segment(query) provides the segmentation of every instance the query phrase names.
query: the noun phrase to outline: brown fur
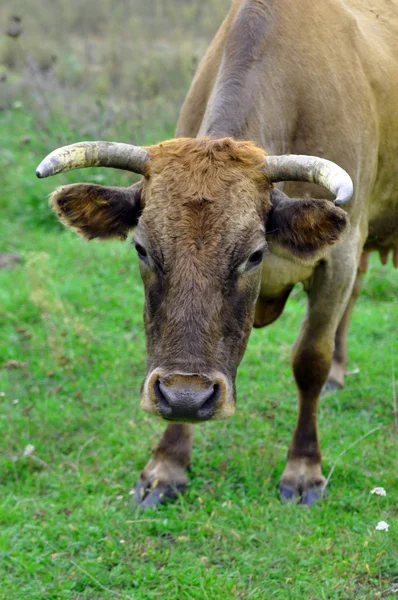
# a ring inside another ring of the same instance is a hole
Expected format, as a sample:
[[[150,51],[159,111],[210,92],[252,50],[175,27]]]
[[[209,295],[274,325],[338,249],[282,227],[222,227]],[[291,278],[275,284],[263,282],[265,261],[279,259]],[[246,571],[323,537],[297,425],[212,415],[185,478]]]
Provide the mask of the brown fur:
[[[235,401],[235,383],[236,371],[244,352],[254,319],[255,303],[260,289],[261,267],[251,268],[247,262],[252,253],[265,246],[265,223],[269,231],[270,245],[275,251],[305,261],[321,255],[329,245],[339,238],[347,222],[345,213],[327,201],[290,199],[272,186],[263,173],[265,152],[248,142],[237,142],[229,138],[220,140],[202,139],[176,139],[149,148],[150,160],[143,183],[127,189],[108,188],[89,184],[77,184],[60,188],[52,195],[51,202],[61,221],[87,238],[123,237],[139,221],[133,238],[146,254],[140,262],[146,297],[144,315],[148,356],[148,381],[157,380],[153,373],[165,373],[162,379],[169,384],[177,379],[184,386],[191,377],[169,376],[174,373],[193,373],[197,380],[216,380],[221,393],[218,403],[228,407],[217,407],[214,414],[230,414]],[[149,486],[169,476],[174,486],[186,484],[185,462],[174,458],[177,447],[189,447],[167,433],[141,477]],[[145,405],[156,411],[156,396],[151,388]],[[183,429],[177,427],[169,431],[182,436]]]
[[[145,288],[145,323],[148,352],[148,373],[162,372],[202,377],[218,371],[229,382],[227,394],[234,395],[235,372],[242,357],[253,322],[257,297],[259,322],[267,324],[281,312],[289,291],[301,281],[308,295],[308,308],[293,353],[293,369],[299,394],[299,415],[280,489],[285,497],[301,495],[303,502],[309,502],[323,489],[316,413],[321,390],[328,376],[335,346],[338,350],[339,383],[345,379],[340,367],[346,363],[344,339],[354,298],[350,299],[362,250],[398,247],[398,234],[394,218],[397,210],[398,180],[395,176],[398,150],[398,22],[395,3],[388,0],[282,0],[236,0],[201,64],[182,109],[176,133],[178,138],[149,148],[151,158],[140,196],[124,190],[125,207],[119,193],[109,188],[71,186],[56,193],[52,201],[61,219],[87,237],[124,236],[139,218],[135,238],[148,254],[139,261]],[[347,220],[344,212],[323,199],[324,191],[310,184],[286,183],[283,189],[290,198],[273,188],[261,172],[265,148],[269,154],[297,153],[323,156],[340,164],[353,177],[355,194],[349,206],[350,232],[345,236]],[[170,484],[187,481],[184,469],[190,455],[190,430],[179,427],[168,431],[142,476],[149,483],[160,474]],[[261,267],[250,268],[249,257],[268,239],[269,247]],[[183,447],[183,459],[176,463],[173,449]],[[235,139],[249,139],[255,143],[239,142]]]
[[[182,109],[177,129],[177,136],[227,135],[252,140],[272,154],[296,153],[323,156],[336,162],[348,171],[353,179],[355,194],[348,208],[350,219],[350,233],[324,253],[323,259],[308,265],[300,258],[292,263],[291,254],[271,239],[272,214],[267,225],[270,252],[264,259],[260,296],[257,307],[258,323],[270,323],[283,308],[287,292],[298,282],[302,282],[308,294],[308,308],[294,352],[295,371],[301,407],[297,428],[301,444],[292,443],[282,485],[288,484],[295,495],[312,486],[321,490],[319,456],[315,416],[318,398],[330,367],[329,383],[342,385],[347,362],[346,341],[349,318],[357,292],[354,283],[363,248],[380,250],[383,261],[389,248],[393,250],[393,262],[398,264],[398,231],[396,222],[398,191],[396,172],[396,157],[398,153],[398,31],[397,4],[388,0],[321,0],[317,3],[310,0],[234,0],[231,10],[202,61]],[[320,195],[316,186],[288,183],[282,188],[290,196]],[[300,234],[311,225],[305,218],[303,227],[295,228],[294,243],[296,251],[304,245]],[[313,445],[315,435],[317,449],[314,455],[318,463],[315,473],[309,466],[306,454]],[[310,366],[306,362],[306,347],[315,347]],[[330,366],[334,347],[339,348],[344,355],[335,356]],[[276,236],[283,234],[283,225],[278,224]],[[361,269],[366,269],[366,260],[362,260]],[[289,246],[293,239],[289,228]],[[301,375],[306,372],[306,384]]]
[[[145,205],[135,237],[160,264],[161,268],[142,266],[147,298],[145,316],[147,335],[149,368],[166,365],[171,371],[184,364],[184,372],[203,370],[221,370],[233,378],[245,346],[237,342],[241,335],[238,321],[245,329],[245,339],[250,330],[255,297],[257,293],[259,272],[253,289],[247,289],[246,277],[236,277],[235,270],[247,256],[253,244],[255,249],[264,237],[264,218],[270,207],[269,193],[270,184],[261,172],[264,162],[264,152],[247,143],[238,143],[231,140],[190,140],[173,140],[150,148],[151,159],[143,192]],[[213,344],[220,337],[226,340],[224,345]],[[252,282],[254,274],[249,272],[247,276]]]
[[[278,190],[272,190],[272,209],[267,219],[267,238],[270,250],[282,256],[294,255],[298,259],[304,262],[313,263],[327,252],[328,248],[337,242],[348,223],[347,215],[343,210],[336,207],[331,203],[325,200],[290,198]]]
[[[339,237],[347,222],[344,212],[325,201],[292,200],[273,188],[262,172],[266,153],[249,142],[238,142],[228,138],[219,140],[187,138],[171,140],[149,148],[150,158],[143,185],[125,189],[109,188],[88,184],[77,184],[60,188],[52,195],[51,202],[61,220],[87,238],[125,237],[141,215],[135,237],[148,254],[147,262],[141,264],[146,296],[145,318],[148,353],[148,370],[165,366],[170,372],[183,368],[184,372],[222,372],[229,378],[232,390],[237,367],[243,354],[254,317],[254,304],[259,291],[261,269],[238,270],[251,253],[264,246],[265,222],[270,232],[271,245],[288,255],[312,260]],[[223,344],[214,344],[216,339],[223,339]]]
[[[125,239],[129,231],[137,224],[140,213],[141,182],[129,188],[106,187],[98,185],[84,183],[67,185],[57,189],[50,197],[50,205],[62,223],[66,226],[76,231],[86,239],[92,239],[98,237],[103,239],[115,237]]]
[[[292,290],[292,286],[288,288],[276,298],[272,298],[265,300],[260,297],[257,300],[255,310],[255,314],[253,326],[257,328],[260,328],[270,324],[276,320],[282,313],[285,305]]]

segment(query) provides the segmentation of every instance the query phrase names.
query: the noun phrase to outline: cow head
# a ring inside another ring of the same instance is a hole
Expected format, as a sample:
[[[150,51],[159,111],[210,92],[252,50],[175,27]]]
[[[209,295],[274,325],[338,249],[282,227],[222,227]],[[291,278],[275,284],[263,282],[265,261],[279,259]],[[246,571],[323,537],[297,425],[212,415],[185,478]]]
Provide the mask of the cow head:
[[[193,422],[230,417],[235,411],[235,380],[237,368],[244,353],[253,322],[255,305],[259,291],[263,256],[269,249],[293,260],[315,263],[340,236],[347,223],[346,213],[326,200],[292,199],[273,187],[272,180],[299,179],[321,183],[336,193],[341,203],[351,196],[349,176],[333,163],[309,157],[283,157],[268,157],[251,143],[224,139],[177,139],[144,149],[120,144],[83,143],[55,151],[39,166],[38,175],[44,176],[72,168],[95,165],[125,168],[144,174],[143,180],[129,188],[116,188],[87,184],[77,184],[61,187],[51,196],[51,204],[62,222],[87,238],[125,237],[134,228],[133,242],[136,249],[145,290],[144,316],[147,347],[147,374],[142,387],[141,404],[144,409],[169,420]]]

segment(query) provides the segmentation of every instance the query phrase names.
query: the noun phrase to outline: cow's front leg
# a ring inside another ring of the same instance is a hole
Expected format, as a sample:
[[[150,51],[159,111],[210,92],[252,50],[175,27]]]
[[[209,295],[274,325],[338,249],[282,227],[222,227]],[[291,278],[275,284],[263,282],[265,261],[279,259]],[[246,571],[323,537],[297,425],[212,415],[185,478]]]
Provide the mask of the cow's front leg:
[[[141,473],[135,489],[136,503],[143,507],[151,507],[161,504],[170,498],[174,498],[180,493],[184,493],[188,480],[186,469],[190,465],[193,437],[193,425],[187,424],[169,424],[158,445],[154,451],[153,456]]]
[[[321,265],[315,274],[311,287],[308,291],[308,306],[306,315],[292,352],[292,366],[298,390],[299,402],[298,419],[292,441],[289,447],[287,464],[281,478],[280,487],[281,497],[285,500],[298,500],[303,504],[312,504],[322,496],[325,486],[325,479],[322,474],[321,465],[321,452],[318,435],[317,420],[318,405],[320,394],[329,374],[334,348],[335,333],[342,314],[349,298],[355,275],[355,265],[353,260],[352,269],[347,268],[349,261],[347,257],[346,268],[342,273],[328,265]]]
[[[299,338],[293,350],[293,369],[298,389],[299,399],[299,410],[297,423],[292,441],[289,447],[287,463],[280,482],[280,491],[282,499],[287,501],[298,500],[305,504],[311,504],[320,498],[324,492],[325,481],[321,469],[321,452],[318,435],[317,424],[317,417],[319,397],[323,385],[327,378],[331,362],[333,347],[333,333],[324,340],[322,345],[315,345],[304,326],[305,331]]]

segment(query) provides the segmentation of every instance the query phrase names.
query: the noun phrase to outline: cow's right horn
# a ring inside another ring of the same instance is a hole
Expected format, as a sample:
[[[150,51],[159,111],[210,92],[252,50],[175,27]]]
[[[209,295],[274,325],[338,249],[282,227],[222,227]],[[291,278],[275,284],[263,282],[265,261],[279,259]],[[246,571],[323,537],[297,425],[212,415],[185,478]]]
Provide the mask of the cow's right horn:
[[[301,155],[283,155],[279,156],[267,156],[264,171],[265,175],[270,178],[272,182],[287,181],[302,181],[315,183],[324,187],[335,195],[334,204],[338,206],[345,205],[351,199],[353,192],[353,183],[348,173],[336,164],[329,160],[313,156]]]
[[[145,148],[128,144],[102,141],[96,141],[94,142],[82,142],[59,148],[52,152],[41,162],[36,171],[37,177],[42,178],[54,175],[58,173],[70,170],[94,166],[110,167],[134,172],[140,174],[144,174],[145,170],[145,166],[149,159],[149,153]]]

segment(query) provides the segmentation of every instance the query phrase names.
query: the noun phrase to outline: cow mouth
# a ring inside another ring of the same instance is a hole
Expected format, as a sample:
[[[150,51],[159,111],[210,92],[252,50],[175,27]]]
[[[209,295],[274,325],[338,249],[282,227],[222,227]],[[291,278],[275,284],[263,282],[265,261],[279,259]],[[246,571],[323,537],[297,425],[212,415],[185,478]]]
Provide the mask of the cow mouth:
[[[212,384],[208,389],[198,393],[197,390],[188,389],[178,389],[176,395],[176,400],[171,405],[169,396],[168,400],[162,390],[162,383],[158,378],[154,385],[154,390],[157,410],[160,416],[167,421],[196,423],[209,420],[216,414],[217,406],[221,394],[220,389],[220,385],[217,383]]]

